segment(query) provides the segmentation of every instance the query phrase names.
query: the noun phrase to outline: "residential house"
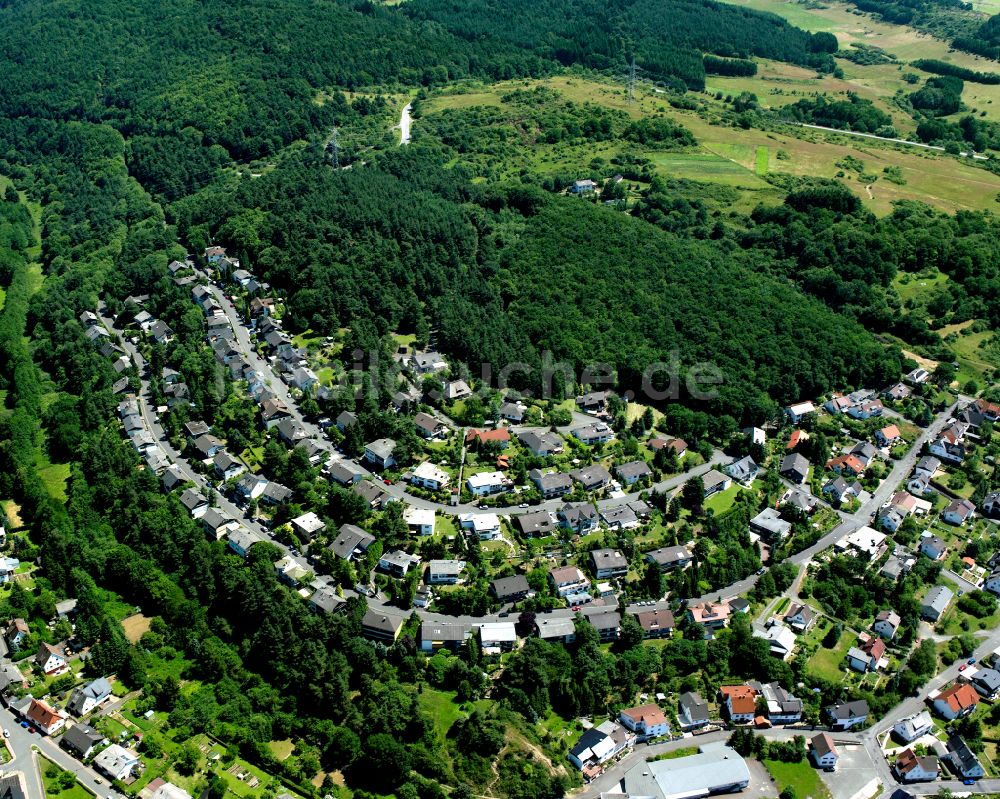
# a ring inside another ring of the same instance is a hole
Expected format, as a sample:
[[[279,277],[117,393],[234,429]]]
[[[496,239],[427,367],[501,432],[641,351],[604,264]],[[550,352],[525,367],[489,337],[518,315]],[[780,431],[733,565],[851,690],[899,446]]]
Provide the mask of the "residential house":
[[[984,584],[984,588],[995,594],[1000,595],[1000,567],[995,567],[987,577]]]
[[[361,624],[362,634],[365,638],[389,644],[394,643],[398,637],[403,624],[405,620],[404,616],[379,608],[369,608],[363,617]]]
[[[89,725],[77,723],[69,727],[59,740],[60,746],[74,754],[81,760],[87,761],[95,749],[107,743],[105,735]]]
[[[503,621],[505,622],[493,622],[478,624],[480,643],[483,653],[487,655],[499,655],[504,652],[509,652],[514,648],[517,638],[514,622]]]
[[[171,492],[178,487],[188,482],[184,474],[178,465],[173,464],[165,471],[161,477],[161,482],[164,488],[167,492]]]
[[[80,717],[84,716],[107,701],[112,696],[112,687],[106,678],[100,677],[80,687],[74,689],[66,708],[75,716]]]
[[[416,555],[412,555],[401,550],[393,550],[382,555],[378,563],[378,568],[394,577],[401,578],[406,576],[411,568],[417,565],[421,562],[420,557]]]
[[[934,724],[930,714],[926,709],[916,714],[903,718],[893,726],[893,734],[904,743],[910,743],[924,736],[934,729]]]
[[[882,392],[884,398],[897,402],[899,402],[906,399],[912,395],[912,390],[900,381]]]
[[[514,424],[519,424],[523,421],[527,408],[523,403],[517,402],[506,402],[500,405],[499,411],[500,417]]]
[[[345,410],[340,413],[337,418],[335,424],[339,431],[343,434],[350,427],[358,423],[358,419],[355,413]]]
[[[1000,695],[1000,672],[993,668],[978,668],[975,672],[965,678],[986,701],[995,702]]]
[[[466,565],[465,561],[457,560],[431,560],[428,565],[427,574],[427,582],[432,585],[439,584],[456,584],[460,582],[460,577]]]
[[[891,424],[879,430],[875,433],[875,438],[880,447],[886,448],[891,447],[902,440],[902,435],[897,425]]]
[[[533,454],[539,457],[546,457],[561,453],[564,448],[562,437],[553,432],[544,432],[529,430],[519,434],[520,442]]]
[[[411,485],[426,488],[432,491],[439,491],[447,487],[450,482],[451,477],[447,472],[429,461],[423,461],[414,469],[411,475],[410,480]]]
[[[782,541],[790,535],[792,528],[792,523],[781,518],[779,511],[774,508],[767,507],[750,520],[749,526],[751,530],[756,532],[769,541]]]
[[[216,454],[213,460],[213,467],[214,471],[223,481],[227,481],[235,479],[246,471],[244,464],[225,451]]]
[[[412,371],[419,375],[429,375],[438,373],[447,369],[448,365],[442,356],[437,352],[433,351],[415,353],[409,360],[409,366]]]
[[[737,685],[733,686],[722,686],[719,691],[721,698],[721,703],[725,708],[730,721],[736,724],[745,724],[752,723],[756,714],[756,705],[757,693],[749,685]]]
[[[598,527],[598,514],[593,505],[582,503],[575,505],[567,505],[558,511],[557,517],[561,527],[571,530],[580,535],[587,535]]]
[[[539,638],[552,643],[568,644],[575,642],[576,631],[574,620],[569,618],[547,616],[536,618],[535,624]]]
[[[685,546],[670,546],[659,548],[655,550],[645,553],[644,557],[648,562],[657,564],[662,571],[668,571],[677,568],[685,568],[691,563],[693,556],[690,550]]]
[[[932,478],[941,467],[941,463],[939,459],[931,456],[923,456],[917,463],[914,469],[914,474],[921,477]]]
[[[651,639],[668,637],[672,635],[675,625],[673,613],[668,609],[649,609],[647,610],[633,610],[632,614],[642,629],[644,638]]]
[[[848,454],[832,458],[826,462],[826,468],[842,476],[855,477],[861,476],[864,472],[865,467],[861,460],[852,454]]]
[[[571,434],[578,440],[587,445],[592,445],[609,442],[615,437],[614,432],[608,424],[601,422],[594,422],[571,430]]]
[[[403,518],[407,525],[410,532],[420,536],[429,536],[433,534],[435,526],[435,511],[430,508],[420,508],[409,506],[403,511]]]
[[[930,443],[928,449],[934,455],[953,464],[961,464],[964,460],[967,454],[965,445],[960,441],[955,439],[954,435],[949,433],[945,433]]]
[[[793,631],[780,622],[772,621],[764,629],[754,628],[753,633],[754,637],[758,637],[767,641],[771,655],[787,661],[793,654],[796,644],[796,637]]]
[[[626,504],[603,509],[600,513],[601,520],[612,530],[623,530],[636,528],[640,524],[638,516],[634,510]]]
[[[962,525],[975,513],[975,505],[970,500],[964,499],[955,499],[946,507],[942,514],[944,521],[957,526]]]
[[[812,608],[802,603],[793,602],[783,617],[783,621],[794,630],[799,633],[805,633],[816,619],[816,615]]]
[[[504,428],[489,430],[472,429],[467,432],[465,438],[466,446],[475,449],[481,448],[485,445],[494,444],[500,448],[505,449],[509,446],[510,438],[510,434],[508,430]]]
[[[224,443],[216,437],[207,432],[200,435],[192,441],[192,445],[198,456],[202,460],[206,460],[213,457],[224,449]]]
[[[345,487],[353,485],[361,481],[363,476],[361,472],[344,461],[331,462],[327,470],[329,477],[340,485]]]
[[[882,415],[884,411],[883,403],[877,399],[876,399],[852,405],[847,409],[847,414],[855,419],[863,420]]]
[[[369,480],[361,480],[352,486],[351,490],[358,495],[361,496],[372,510],[379,510],[387,503],[394,500],[381,486]]]
[[[941,586],[934,586],[927,594],[921,603],[920,612],[921,617],[930,621],[934,622],[938,621],[953,599],[953,592],[948,588]]]
[[[681,729],[686,732],[706,726],[709,722],[709,709],[707,704],[697,692],[686,692],[681,694],[678,700],[678,719]]]
[[[575,401],[580,410],[587,413],[597,414],[602,413],[606,410],[607,402],[611,394],[607,389],[602,391],[592,391],[577,397]]]
[[[344,524],[340,529],[337,537],[329,548],[335,556],[350,561],[367,551],[368,547],[375,541],[375,537],[361,528],[351,524]]]
[[[594,193],[598,187],[597,183],[590,179],[578,179],[580,180],[575,180],[570,189],[571,194],[581,195]]]
[[[727,626],[731,609],[728,604],[720,603],[705,602],[687,606],[687,613],[690,621],[703,627],[706,631],[707,636],[713,631]]]
[[[328,585],[320,588],[312,594],[309,599],[309,607],[313,612],[331,615],[339,612],[345,609],[346,605],[346,601],[343,597],[339,595],[334,587]]]
[[[5,632],[5,639],[8,646],[13,653],[19,651],[26,638],[31,634],[28,626],[24,619],[20,618],[14,618],[8,625]]]
[[[262,496],[268,484],[267,480],[260,476],[247,473],[242,476],[237,482],[235,488],[236,493],[243,501],[248,502],[258,499]]]
[[[971,749],[965,740],[960,735],[950,735],[947,740],[947,753],[943,759],[947,762],[956,775],[963,779],[980,779],[986,776],[986,772],[975,753]]]
[[[615,467],[615,473],[622,484],[630,486],[642,479],[650,479],[653,473],[646,461],[636,460]]]
[[[884,639],[890,641],[895,637],[901,622],[900,616],[892,610],[882,610],[876,616],[871,629]]]
[[[933,700],[932,705],[935,711],[948,721],[958,718],[963,718],[971,714],[979,704],[979,695],[973,687],[966,683],[956,683],[939,693]]]
[[[383,438],[374,441],[366,445],[364,455],[365,460],[380,469],[388,469],[395,465],[395,461],[393,455],[395,449],[396,443],[393,439]]]
[[[434,417],[424,412],[419,412],[414,416],[413,423],[418,434],[427,439],[438,439],[444,437],[447,432],[447,427],[440,421]]]
[[[992,518],[996,518],[1000,517],[1000,491],[995,491],[986,495],[983,502],[983,513]]]
[[[452,402],[472,396],[472,390],[466,381],[460,379],[458,380],[446,382],[444,386],[444,396],[447,401]]]
[[[790,481],[796,484],[801,484],[807,482],[809,475],[809,462],[805,457],[798,453],[792,453],[784,457],[781,462],[779,471],[781,475]]]
[[[515,575],[509,577],[497,578],[491,581],[490,586],[490,591],[496,599],[502,603],[515,602],[522,600],[530,593],[531,589],[526,577],[523,575]]]
[[[620,551],[609,549],[599,549],[589,552],[590,563],[595,577],[599,580],[624,577],[628,571],[628,560]]]
[[[862,673],[877,671],[886,650],[885,644],[878,636],[865,641],[859,646],[850,648],[847,657],[849,667]]]
[[[65,673],[69,671],[68,663],[63,650],[47,643],[41,642],[37,653],[35,657],[35,662],[40,671],[47,677],[57,676]]]
[[[753,482],[760,470],[760,468],[751,456],[746,456],[727,465],[724,470],[727,475],[741,484],[748,486]]]
[[[289,554],[275,561],[273,565],[277,579],[294,589],[298,589],[303,580],[305,580],[310,573],[308,569],[301,561]]]
[[[899,780],[904,783],[923,782],[936,780],[939,772],[939,762],[936,756],[917,756],[912,749],[907,749],[898,754],[894,765],[894,769]]]
[[[758,695],[766,705],[768,721],[772,724],[794,724],[801,720],[803,706],[803,702],[790,693],[777,682],[772,682],[757,686],[753,683],[749,684],[756,689]]]
[[[826,707],[825,715],[833,730],[847,730],[864,725],[870,712],[868,704],[865,700],[853,700]]]
[[[812,402],[807,401],[794,404],[784,409],[792,424],[797,425],[806,416],[816,412],[816,408]]]
[[[449,621],[431,622],[427,621],[422,622],[419,631],[420,649],[425,652],[431,652],[443,649],[458,651],[472,635],[473,627],[471,623],[447,620]]]
[[[461,529],[470,531],[481,540],[495,540],[501,536],[501,527],[499,517],[493,513],[466,513],[459,517]]]
[[[628,729],[637,734],[637,741],[642,741],[666,735],[670,733],[670,725],[663,711],[656,704],[647,704],[640,706],[624,709],[619,712],[619,721]]]
[[[293,419],[285,419],[276,426],[280,439],[288,446],[293,448],[304,442],[309,438],[309,434],[301,424]]]
[[[835,548],[840,551],[851,550],[859,554],[867,555],[872,562],[880,558],[887,548],[885,542],[887,538],[886,534],[879,532],[866,525],[859,528],[835,543]]]
[[[550,569],[548,576],[549,581],[560,597],[586,590],[590,586],[590,582],[580,569],[574,566],[564,566]]]
[[[635,736],[619,724],[611,721],[606,721],[601,724],[584,731],[576,743],[568,752],[568,758],[577,768],[581,770],[586,778],[591,779],[601,773],[604,764],[618,755],[634,746]]]
[[[470,492],[475,496],[485,496],[501,492],[511,485],[510,481],[502,472],[496,471],[473,474],[467,479],[466,484]]]
[[[832,738],[826,733],[819,733],[810,740],[809,745],[809,756],[817,768],[821,768],[827,771],[834,771],[839,759],[839,754]]]
[[[688,449],[687,442],[682,439],[676,438],[666,438],[656,437],[649,440],[647,443],[650,449],[656,452],[666,448],[673,450],[679,462],[683,458]]]
[[[548,536],[556,530],[557,524],[554,514],[546,511],[537,511],[519,515],[514,518],[515,523],[522,535],[531,537],[538,536]]]
[[[926,383],[930,378],[930,374],[927,370],[918,367],[905,375],[904,377],[904,381],[914,386]]]
[[[730,477],[721,473],[714,469],[712,469],[705,474],[702,479],[704,488],[704,494],[706,498],[726,490],[731,486],[732,482]]]
[[[138,754],[117,744],[112,744],[96,756],[93,762],[94,768],[111,780],[126,781],[141,771],[141,760]]]
[[[792,432],[786,445],[786,450],[792,450],[805,441],[809,440],[810,437],[807,431],[800,429],[794,429]]]
[[[537,488],[544,499],[549,499],[560,496],[572,490],[573,480],[568,473],[548,472],[544,473],[538,469],[534,469],[528,475]]]
[[[948,550],[947,545],[940,537],[930,534],[926,534],[921,536],[919,549],[920,553],[936,561],[944,558]]]
[[[65,727],[67,722],[67,716],[64,712],[52,707],[43,701],[29,697],[30,702],[24,715],[27,721],[43,734],[50,736],[56,733]]]
[[[597,463],[591,466],[585,466],[579,469],[574,469],[569,474],[573,479],[581,485],[588,491],[599,491],[607,486],[611,484],[611,473],[600,464]]]
[[[621,616],[616,610],[608,609],[586,616],[587,621],[595,628],[601,641],[605,642],[617,640],[621,631]]]
[[[830,501],[840,503],[847,502],[854,498],[856,494],[850,484],[841,476],[837,477],[827,482],[822,489],[822,493],[828,497]]]
[[[302,539],[307,540],[311,540],[324,531],[326,527],[325,523],[313,512],[309,511],[291,520],[291,525],[295,533]]]
[[[860,441],[852,448],[849,454],[853,455],[861,461],[865,468],[871,465],[877,454],[877,449],[870,442],[864,441]]]

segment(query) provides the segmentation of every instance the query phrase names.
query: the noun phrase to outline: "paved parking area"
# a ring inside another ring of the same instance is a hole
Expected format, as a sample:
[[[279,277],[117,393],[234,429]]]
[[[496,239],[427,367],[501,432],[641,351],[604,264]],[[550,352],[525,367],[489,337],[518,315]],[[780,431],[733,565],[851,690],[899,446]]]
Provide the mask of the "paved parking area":
[[[760,762],[753,758],[746,758],[746,763],[751,775],[751,781],[747,788],[737,796],[755,799],[773,799],[778,796],[778,790],[768,771]]]
[[[865,747],[859,743],[836,743],[840,758],[835,772],[831,773],[820,771],[819,773],[834,799],[854,799],[873,795],[878,787],[875,767]]]

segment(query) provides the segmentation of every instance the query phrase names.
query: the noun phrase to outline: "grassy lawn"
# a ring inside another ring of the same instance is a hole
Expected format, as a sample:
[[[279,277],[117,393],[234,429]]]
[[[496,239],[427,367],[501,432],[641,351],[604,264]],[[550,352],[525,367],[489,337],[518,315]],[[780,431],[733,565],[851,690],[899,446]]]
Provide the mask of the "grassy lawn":
[[[93,795],[75,780],[71,774],[39,754],[39,762],[46,797],[58,797],[58,799],[93,799]],[[64,784],[71,785],[67,788],[60,787]],[[63,774],[71,776],[64,778]]]
[[[731,508],[739,492],[743,490],[740,486],[735,484],[724,491],[713,495],[706,500],[704,504],[704,508],[713,510],[716,515],[723,513]]]
[[[762,177],[766,175],[768,171],[769,152],[767,146],[758,146],[756,149],[755,171],[757,175]]]
[[[432,717],[439,736],[443,741],[452,725],[460,719],[468,717],[469,713],[463,710],[463,705],[457,702],[455,692],[437,690],[425,685],[418,697],[418,702],[422,709]],[[482,700],[471,705],[477,708],[484,708],[490,703],[486,700]]]
[[[817,770],[813,768],[807,760],[796,763],[788,763],[765,759],[764,764],[776,782],[779,791],[787,787],[794,789],[795,795],[801,799],[829,799],[830,793],[820,778]]]
[[[807,664],[810,671],[818,676],[836,683],[841,681],[845,666],[845,659],[848,651],[853,644],[855,637],[852,632],[844,631],[835,649],[819,648]]]
[[[669,751],[648,759],[650,762],[662,760],[677,759],[690,756],[698,753],[698,746],[691,746]]]
[[[39,458],[38,474],[50,497],[61,503],[66,503],[66,487],[70,474],[70,464],[52,464],[45,458]]]

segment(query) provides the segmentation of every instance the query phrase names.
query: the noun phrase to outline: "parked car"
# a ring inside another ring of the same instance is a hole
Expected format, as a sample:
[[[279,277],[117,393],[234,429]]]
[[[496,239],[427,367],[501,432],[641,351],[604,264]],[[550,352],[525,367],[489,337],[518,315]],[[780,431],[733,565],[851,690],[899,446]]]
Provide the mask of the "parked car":
[[[967,664],[970,665],[975,664],[978,660],[974,657],[972,657],[967,660]]]

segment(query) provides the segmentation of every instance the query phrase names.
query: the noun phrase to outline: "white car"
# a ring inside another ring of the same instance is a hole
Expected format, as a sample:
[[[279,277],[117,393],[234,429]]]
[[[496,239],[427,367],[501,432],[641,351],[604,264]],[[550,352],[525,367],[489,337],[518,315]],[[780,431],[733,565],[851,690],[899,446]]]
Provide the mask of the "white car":
[[[10,737],[10,733],[8,729],[4,728],[3,731],[3,736],[4,738],[8,738]]]

